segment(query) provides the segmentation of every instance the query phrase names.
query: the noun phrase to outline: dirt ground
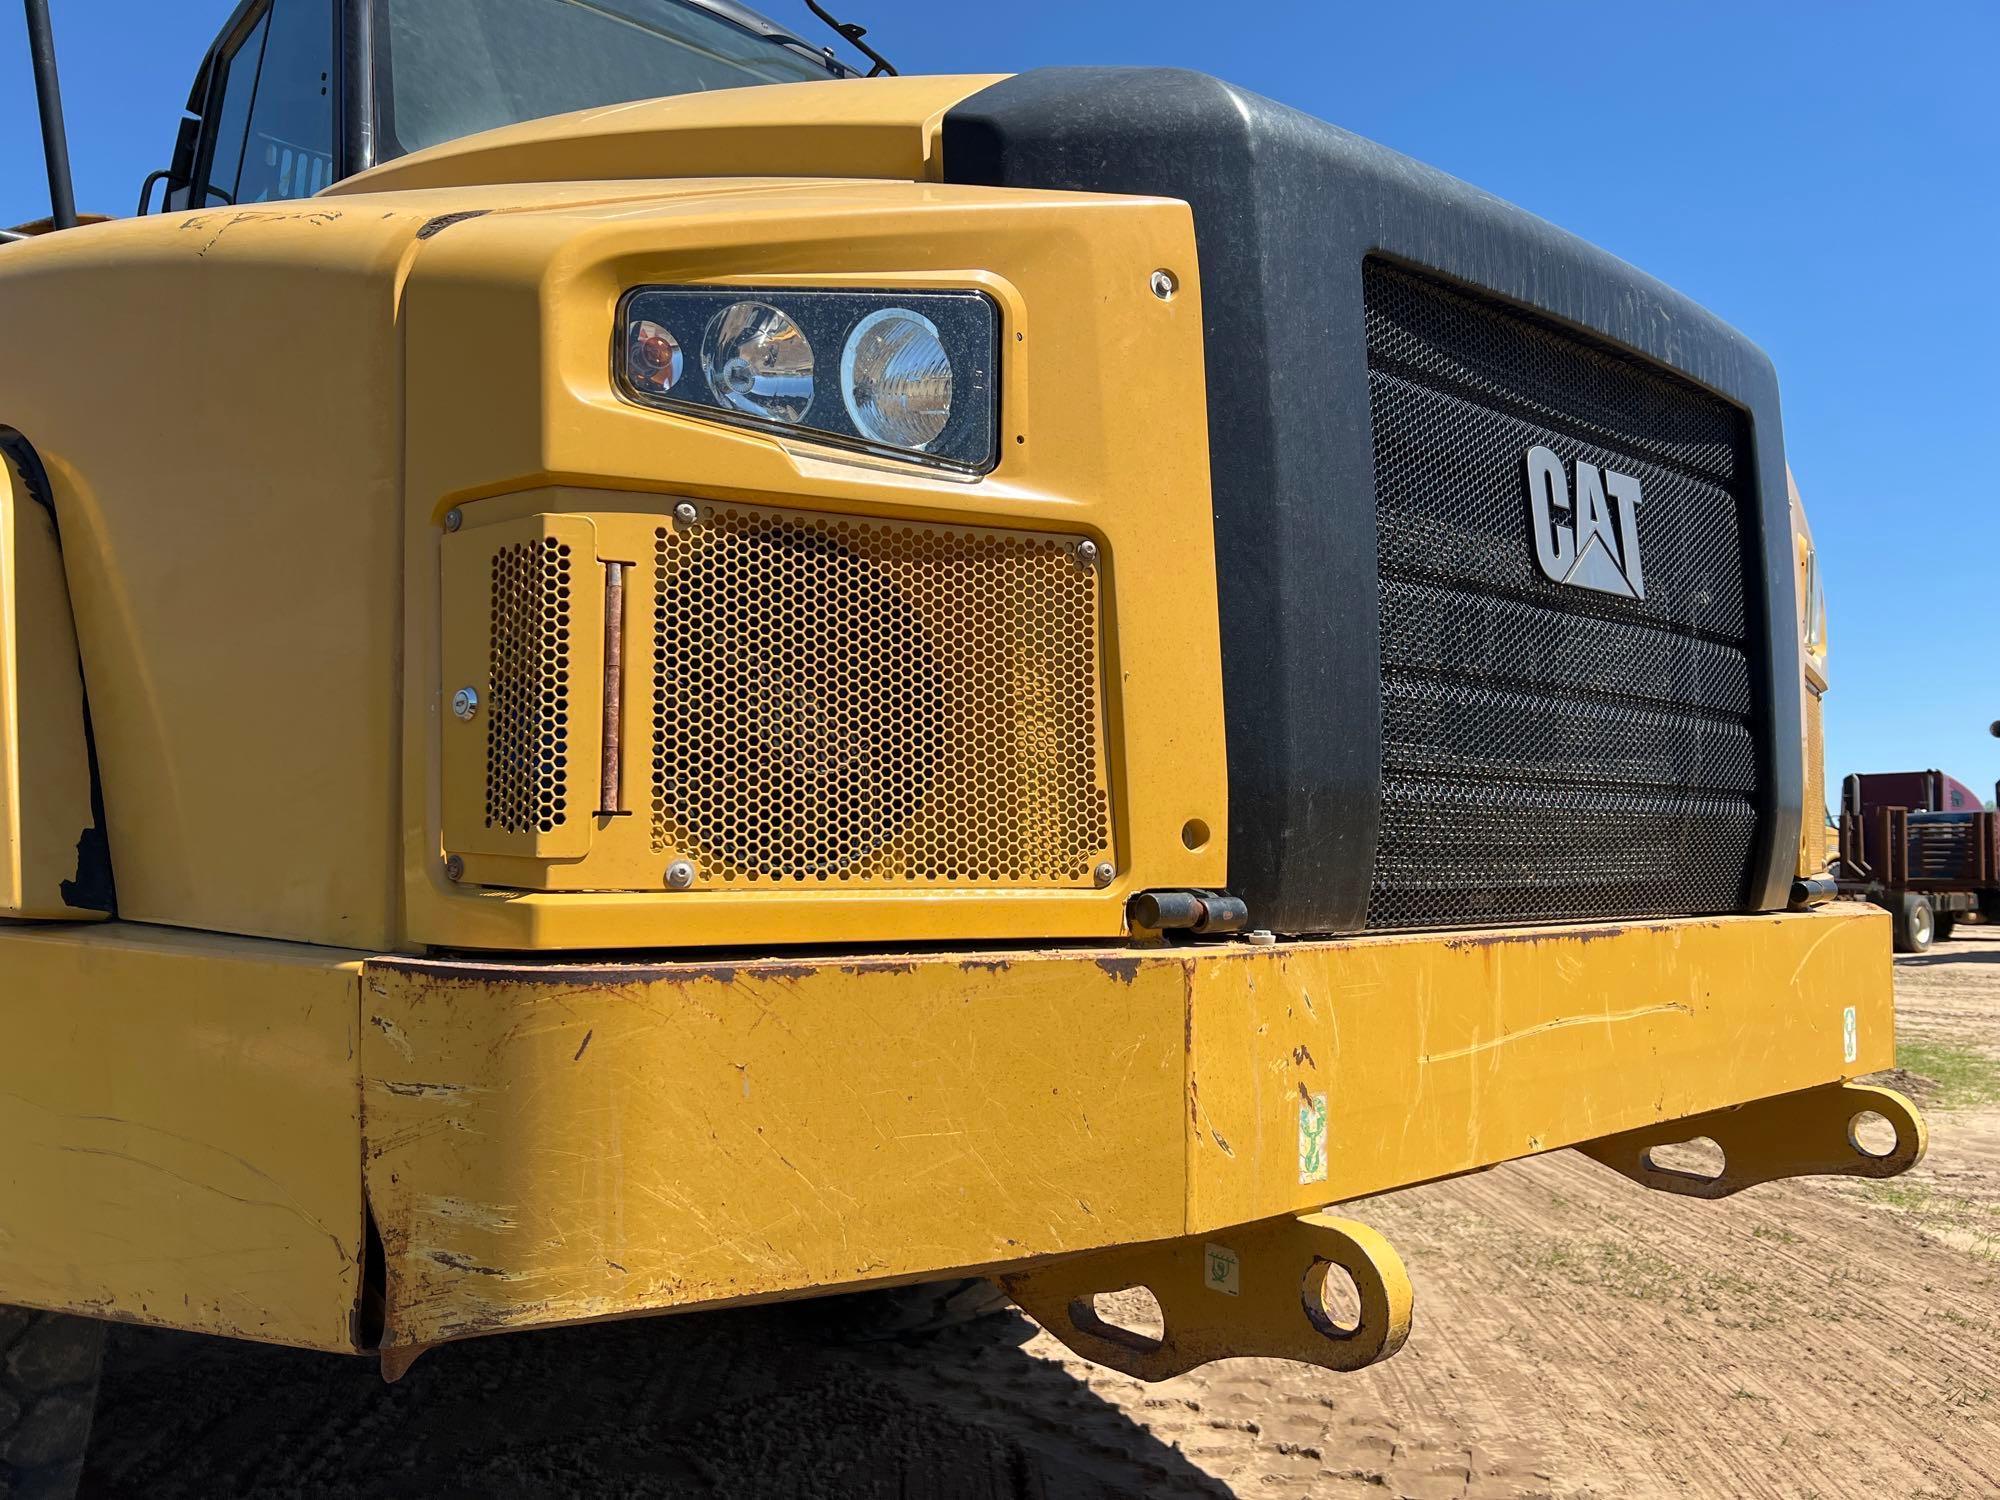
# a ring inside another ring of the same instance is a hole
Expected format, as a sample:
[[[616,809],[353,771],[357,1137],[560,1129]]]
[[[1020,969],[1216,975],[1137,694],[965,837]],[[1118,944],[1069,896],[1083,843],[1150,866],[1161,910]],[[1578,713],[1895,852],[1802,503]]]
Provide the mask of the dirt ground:
[[[1351,1377],[1276,1362],[1235,1360],[1153,1387],[1083,1364],[1015,1315],[909,1345],[839,1346],[797,1308],[700,1315],[499,1339],[433,1351],[396,1387],[384,1387],[367,1363],[132,1329],[117,1329],[85,1494],[100,1496],[330,1495],[1167,1496],[1989,1496],[2000,1494],[2000,929],[1961,928],[1961,939],[1897,963],[1903,1078],[1928,1110],[1932,1151],[1915,1173],[1883,1183],[1838,1180],[1772,1185],[1715,1205],[1648,1193],[1568,1152],[1350,1207],[1398,1245],[1419,1285],[1416,1331],[1402,1355]]]

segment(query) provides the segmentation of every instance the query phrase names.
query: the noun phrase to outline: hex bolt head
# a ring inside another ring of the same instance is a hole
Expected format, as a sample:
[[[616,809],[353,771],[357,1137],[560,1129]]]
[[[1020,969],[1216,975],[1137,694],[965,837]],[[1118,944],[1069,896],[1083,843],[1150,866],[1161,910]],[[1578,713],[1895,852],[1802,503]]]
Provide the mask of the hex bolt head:
[[[453,714],[462,721],[470,720],[477,713],[479,706],[479,696],[472,687],[462,687],[454,693],[451,703]]]
[[[1100,887],[1107,886],[1114,880],[1116,872],[1114,866],[1111,862],[1107,861],[1098,864],[1095,868],[1093,873],[1096,884]]]
[[[1098,557],[1098,549],[1095,543],[1085,539],[1076,546],[1076,557],[1079,565],[1087,568],[1095,565]]]
[[[444,520],[444,530],[449,533],[457,532],[463,524],[463,518],[462,511],[456,507],[446,513]]]
[[[666,873],[666,883],[670,889],[685,890],[692,886],[694,880],[695,872],[691,862],[684,860],[678,860],[670,864]]]
[[[1178,280],[1172,271],[1163,268],[1152,271],[1148,282],[1152,293],[1162,301],[1170,301],[1175,295],[1178,289]]]
[[[683,525],[694,525],[698,519],[698,510],[692,503],[682,503],[677,505],[674,510],[674,516],[677,522]]]
[[[464,861],[460,856],[453,854],[446,857],[444,864],[444,872],[448,880],[454,883],[461,881],[464,875]]]
[[[1277,940],[1275,935],[1272,931],[1265,929],[1252,929],[1241,934],[1241,940],[1248,944],[1256,946],[1265,946],[1274,945]]]

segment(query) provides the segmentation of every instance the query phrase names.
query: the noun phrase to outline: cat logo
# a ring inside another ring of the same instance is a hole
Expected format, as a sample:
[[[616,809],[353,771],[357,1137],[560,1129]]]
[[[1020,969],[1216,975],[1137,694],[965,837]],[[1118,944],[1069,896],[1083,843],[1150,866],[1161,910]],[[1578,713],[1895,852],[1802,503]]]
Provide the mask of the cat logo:
[[[1542,572],[1553,581],[1635,599],[1645,598],[1637,520],[1641,497],[1640,481],[1579,459],[1575,465],[1574,501],[1563,461],[1551,449],[1539,445],[1527,450],[1526,463],[1529,504],[1536,558]]]

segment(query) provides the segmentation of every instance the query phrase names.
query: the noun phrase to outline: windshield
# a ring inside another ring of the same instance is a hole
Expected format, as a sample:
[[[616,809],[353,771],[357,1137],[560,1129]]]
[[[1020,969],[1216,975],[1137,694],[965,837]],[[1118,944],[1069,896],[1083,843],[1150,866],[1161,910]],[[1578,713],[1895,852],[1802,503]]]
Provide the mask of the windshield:
[[[381,0],[378,16],[378,159],[382,160],[494,127],[580,109],[654,97],[744,86],[847,76],[801,44],[767,36],[684,0]]]

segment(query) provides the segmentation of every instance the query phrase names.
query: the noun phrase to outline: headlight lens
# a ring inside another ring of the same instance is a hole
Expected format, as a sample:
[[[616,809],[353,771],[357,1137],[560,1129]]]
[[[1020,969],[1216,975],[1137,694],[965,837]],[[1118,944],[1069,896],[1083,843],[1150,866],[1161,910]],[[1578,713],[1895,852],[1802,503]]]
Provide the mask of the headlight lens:
[[[762,301],[736,301],[710,318],[703,337],[703,366],[711,392],[720,404],[747,414],[789,424],[799,423],[811,407],[814,391],[813,347],[792,317]]]
[[[847,339],[841,363],[841,386],[848,414],[863,437],[886,446],[920,451],[939,436],[949,420],[953,389],[953,367],[934,323],[913,310],[897,307],[880,309],[864,317]]]
[[[872,292],[768,288],[643,287],[628,293],[621,306],[617,378],[625,395],[646,404],[962,470],[984,472],[997,461],[997,369],[999,321],[996,305],[980,292]],[[700,348],[701,377],[681,381],[682,350]],[[838,374],[814,361],[840,350]]]

